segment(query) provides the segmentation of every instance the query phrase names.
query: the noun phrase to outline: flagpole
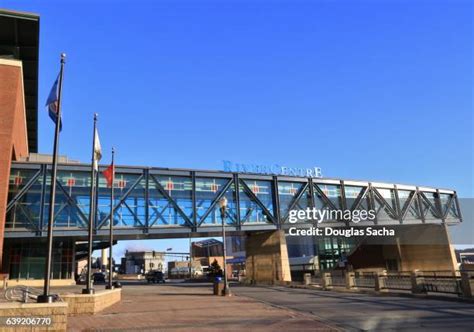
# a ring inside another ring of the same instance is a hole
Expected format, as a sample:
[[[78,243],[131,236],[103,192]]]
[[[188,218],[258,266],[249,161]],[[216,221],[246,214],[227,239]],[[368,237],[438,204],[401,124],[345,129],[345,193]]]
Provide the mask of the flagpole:
[[[61,63],[59,81],[57,113],[57,119],[55,127],[55,132],[53,150],[53,156],[51,172],[51,184],[49,204],[48,234],[47,240],[48,244],[48,253],[46,257],[44,285],[43,294],[37,297],[37,303],[53,303],[53,296],[49,294],[50,290],[51,267],[52,263],[53,234],[54,212],[56,187],[57,169],[57,159],[59,143],[59,136],[61,124],[61,100],[64,66],[66,57],[66,53],[61,53],[61,58],[60,63]]]
[[[92,260],[93,232],[93,228],[94,218],[96,213],[95,206],[95,160],[96,133],[97,117],[97,113],[94,114],[93,135],[92,153],[91,172],[91,179],[90,202],[89,220],[88,231],[88,254],[86,288],[82,289],[82,294],[94,294],[94,290],[92,284],[91,272],[92,268]]]
[[[113,251],[113,223],[114,217],[113,219],[114,213],[114,188],[115,170],[114,157],[115,151],[112,147],[112,174],[110,202],[110,216],[109,239],[109,283],[106,289],[114,289],[113,282],[113,265],[112,261]]]

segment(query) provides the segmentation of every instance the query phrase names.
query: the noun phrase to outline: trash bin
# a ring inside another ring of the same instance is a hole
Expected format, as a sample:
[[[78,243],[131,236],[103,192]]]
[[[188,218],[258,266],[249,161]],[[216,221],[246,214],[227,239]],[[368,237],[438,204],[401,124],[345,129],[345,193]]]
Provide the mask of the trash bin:
[[[222,293],[224,289],[224,285],[221,277],[217,277],[214,279],[213,288],[213,294],[216,295],[222,295]]]

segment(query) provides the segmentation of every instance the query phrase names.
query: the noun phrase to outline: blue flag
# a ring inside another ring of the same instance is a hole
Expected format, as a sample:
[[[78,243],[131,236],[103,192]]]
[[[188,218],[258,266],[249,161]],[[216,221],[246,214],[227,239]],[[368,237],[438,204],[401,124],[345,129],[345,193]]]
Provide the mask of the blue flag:
[[[54,83],[47,100],[46,105],[48,108],[49,117],[53,120],[54,123],[57,123],[58,119],[59,93],[59,74],[58,76]],[[61,131],[62,127],[62,121],[61,120],[59,126],[60,126],[59,130]]]

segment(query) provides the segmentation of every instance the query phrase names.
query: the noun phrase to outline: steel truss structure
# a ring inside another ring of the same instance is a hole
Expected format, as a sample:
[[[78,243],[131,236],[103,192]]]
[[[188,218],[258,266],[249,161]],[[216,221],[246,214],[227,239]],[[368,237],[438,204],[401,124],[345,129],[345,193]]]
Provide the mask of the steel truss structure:
[[[127,167],[121,166],[116,168],[114,215],[113,221],[117,239],[175,237],[219,235],[219,227],[221,223],[218,202],[224,195],[228,199],[227,224],[229,231],[271,230],[281,229],[288,225],[290,211],[311,208],[334,211],[347,210],[375,210],[376,216],[375,220],[362,222],[357,225],[390,225],[432,223],[456,223],[462,221],[458,198],[454,190],[371,182],[330,179],[259,175],[195,170]],[[46,211],[50,185],[50,165],[37,163],[13,163],[9,183],[9,192],[5,228],[5,237],[38,237],[45,236],[48,223]],[[89,164],[59,165],[54,223],[55,235],[82,237],[86,236],[89,210],[90,181]],[[96,195],[98,210],[95,220],[95,234],[99,237],[107,237],[110,219],[109,192],[104,178],[100,172],[97,176],[98,185]],[[344,227],[349,226],[348,221],[328,219],[319,224]]]

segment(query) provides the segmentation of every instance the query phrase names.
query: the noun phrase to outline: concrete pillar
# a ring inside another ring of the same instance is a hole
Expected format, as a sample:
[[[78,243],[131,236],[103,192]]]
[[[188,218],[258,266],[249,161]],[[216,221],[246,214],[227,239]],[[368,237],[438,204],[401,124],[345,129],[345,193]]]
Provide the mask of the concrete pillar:
[[[355,272],[346,272],[345,276],[346,280],[346,287],[347,289],[351,289],[355,287]]]
[[[424,293],[423,285],[424,281],[423,274],[421,271],[416,270],[411,272],[411,279],[412,289],[412,293],[417,294]]]
[[[104,248],[101,251],[101,262],[104,267],[105,265],[105,269],[108,269],[108,249]]]
[[[311,273],[305,273],[304,276],[304,284],[306,285],[310,285],[312,282],[312,278]]]
[[[384,282],[387,275],[387,271],[385,270],[381,272],[376,272],[374,278],[375,278],[374,282],[375,280],[374,290],[379,292],[385,290],[385,282]]]
[[[0,159],[0,265],[2,264],[3,252],[3,244],[7,201],[8,195],[11,161],[19,159],[28,155],[27,125],[25,108],[22,66],[22,62],[17,60],[0,59]]]
[[[328,272],[324,272],[322,275],[322,287],[324,290],[328,290],[332,288],[332,283],[331,274]]]
[[[470,298],[474,298],[474,271],[462,271],[461,274],[461,283],[462,295],[465,297]]]
[[[291,282],[291,276],[287,249],[285,235],[283,231],[270,231],[266,232],[255,232],[247,234],[246,243],[246,268],[247,282],[254,283],[265,283],[269,284]]]

